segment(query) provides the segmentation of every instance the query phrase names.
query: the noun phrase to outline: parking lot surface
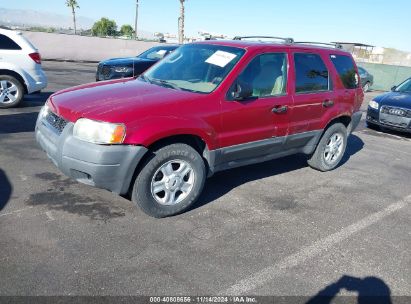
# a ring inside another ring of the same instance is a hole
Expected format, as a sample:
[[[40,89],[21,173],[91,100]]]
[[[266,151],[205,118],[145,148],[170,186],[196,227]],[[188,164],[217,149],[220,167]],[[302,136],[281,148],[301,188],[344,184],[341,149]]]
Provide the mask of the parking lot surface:
[[[218,294],[279,295],[297,295],[314,296],[336,282],[341,294],[356,295],[365,292],[395,296],[411,296],[410,250],[411,244],[410,218],[411,212],[411,137],[395,133],[386,133],[366,128],[363,121],[350,138],[343,164],[334,171],[323,173],[308,168],[304,156],[299,155],[218,173],[207,181],[204,193],[195,208],[179,216],[158,220],[147,216],[128,200],[105,191],[80,184],[63,176],[35,143],[34,126],[38,111],[51,92],[71,86],[94,81],[95,64],[44,62],[44,68],[51,82],[45,92],[28,97],[21,107],[0,111],[0,295],[214,295]],[[378,93],[367,93],[364,109],[367,101]]]

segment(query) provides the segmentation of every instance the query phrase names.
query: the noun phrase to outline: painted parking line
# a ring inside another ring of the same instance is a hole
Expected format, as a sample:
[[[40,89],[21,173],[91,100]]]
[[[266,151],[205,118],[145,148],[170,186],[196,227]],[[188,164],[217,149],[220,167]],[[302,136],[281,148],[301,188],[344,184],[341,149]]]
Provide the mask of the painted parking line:
[[[248,294],[255,289],[274,279],[278,275],[282,273],[287,269],[294,267],[313,257],[318,255],[327,250],[331,247],[343,241],[351,236],[380,221],[395,212],[407,206],[411,201],[411,195],[409,195],[402,200],[392,204],[380,211],[372,214],[347,227],[337,232],[317,241],[312,244],[268,267],[248,277],[237,282],[227,289],[220,292],[221,295],[237,295]]]
[[[4,217],[5,216],[17,214],[19,213],[33,208],[34,207],[28,207],[26,208],[25,208],[13,211],[6,213],[4,213],[0,214],[0,217]]]

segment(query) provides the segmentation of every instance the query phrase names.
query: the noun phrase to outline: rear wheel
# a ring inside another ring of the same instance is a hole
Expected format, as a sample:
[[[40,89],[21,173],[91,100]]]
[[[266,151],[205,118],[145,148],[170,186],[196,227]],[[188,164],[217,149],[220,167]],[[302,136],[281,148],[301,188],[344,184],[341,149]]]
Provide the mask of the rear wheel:
[[[341,123],[335,123],[328,128],[324,133],[315,151],[311,156],[308,161],[308,163],[311,167],[320,171],[328,171],[333,169],[338,166],[345,152],[346,147],[347,143],[347,130],[345,126]]]
[[[15,107],[22,101],[24,93],[24,88],[22,84],[15,78],[11,76],[7,75],[0,75],[0,108],[8,108]]]
[[[145,213],[156,218],[160,218],[178,214],[186,210],[196,202],[200,195],[203,188],[206,177],[206,171],[204,161],[198,152],[190,146],[185,144],[173,144],[164,147],[154,152],[151,158],[147,160],[142,169],[136,178],[132,193],[132,201],[138,204]]]

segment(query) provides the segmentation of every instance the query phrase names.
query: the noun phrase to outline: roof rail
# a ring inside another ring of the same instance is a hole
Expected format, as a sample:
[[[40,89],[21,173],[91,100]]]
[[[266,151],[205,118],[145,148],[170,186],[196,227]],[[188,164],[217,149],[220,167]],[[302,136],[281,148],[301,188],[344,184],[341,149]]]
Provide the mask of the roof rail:
[[[287,38],[271,36],[236,36],[232,39],[235,40],[252,39],[260,38],[267,39],[283,40],[284,42],[289,44],[294,43],[294,39],[292,38]]]
[[[343,49],[343,46],[341,44],[337,43],[329,43],[315,42],[301,41],[297,41],[293,43],[298,44],[304,44],[321,45],[330,46],[334,47],[338,49]]]

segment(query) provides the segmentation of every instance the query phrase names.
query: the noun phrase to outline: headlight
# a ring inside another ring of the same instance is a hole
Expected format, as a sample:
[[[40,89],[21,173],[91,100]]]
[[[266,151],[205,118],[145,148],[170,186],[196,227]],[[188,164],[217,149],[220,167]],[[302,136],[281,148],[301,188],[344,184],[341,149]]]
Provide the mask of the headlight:
[[[374,109],[378,110],[379,106],[378,102],[374,101],[376,100],[371,100],[369,103],[369,107]]]
[[[133,71],[134,70],[130,67],[115,67],[114,70],[115,72],[120,73],[129,73]]]
[[[50,110],[48,104],[47,106],[47,101],[46,103],[41,109],[39,113],[38,119],[41,120],[45,117],[46,117]]]
[[[85,141],[98,144],[121,144],[124,139],[126,131],[124,124],[116,124],[112,123],[100,122],[88,119],[82,118],[75,123],[73,131],[73,135],[79,139]]]

